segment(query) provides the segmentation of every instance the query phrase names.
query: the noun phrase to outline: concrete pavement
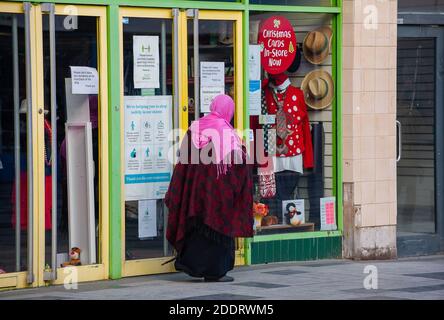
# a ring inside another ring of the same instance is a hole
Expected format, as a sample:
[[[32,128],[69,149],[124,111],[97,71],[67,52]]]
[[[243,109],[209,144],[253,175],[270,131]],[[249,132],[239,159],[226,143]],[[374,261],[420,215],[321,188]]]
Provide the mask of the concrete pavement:
[[[74,290],[67,290],[62,286],[15,290],[0,292],[0,299],[106,299],[200,299],[205,300],[274,299],[341,299],[376,299],[380,300],[401,299],[423,299],[440,300],[444,299],[444,255],[410,258],[387,261],[364,261],[330,260],[269,264],[235,268],[230,274],[236,280],[231,283],[206,283],[199,279],[193,279],[182,273],[134,277],[124,279],[82,283]],[[364,284],[369,288],[377,285],[377,289],[365,289]]]

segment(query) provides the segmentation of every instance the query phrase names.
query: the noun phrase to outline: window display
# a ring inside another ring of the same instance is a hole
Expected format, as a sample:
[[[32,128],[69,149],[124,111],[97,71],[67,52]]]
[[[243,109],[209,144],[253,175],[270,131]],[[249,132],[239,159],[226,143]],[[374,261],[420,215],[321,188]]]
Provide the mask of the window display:
[[[250,127],[254,132],[253,142],[255,153],[255,203],[254,207],[255,219],[255,227],[257,235],[274,233],[321,230],[321,204],[326,202],[325,198],[334,196],[333,187],[333,123],[334,81],[331,74],[334,67],[331,49],[333,38],[333,32],[330,14],[307,14],[291,13],[277,15],[257,12],[250,15],[250,96],[250,100],[253,94],[252,83],[260,81],[260,109],[255,106],[256,100],[250,101]],[[336,212],[329,207],[329,230],[335,229],[330,215]],[[255,68],[259,69],[260,76],[255,78]],[[257,47],[259,51],[259,57],[254,60]],[[323,213],[327,212],[324,206]]]

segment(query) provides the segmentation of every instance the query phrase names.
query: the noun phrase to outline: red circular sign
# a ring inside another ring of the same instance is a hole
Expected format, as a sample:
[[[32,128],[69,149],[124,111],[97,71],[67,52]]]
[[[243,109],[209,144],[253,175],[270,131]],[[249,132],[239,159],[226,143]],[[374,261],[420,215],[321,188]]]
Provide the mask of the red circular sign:
[[[296,54],[296,37],[292,25],[285,17],[279,16],[272,16],[261,23],[258,38],[258,44],[261,45],[261,62],[264,69],[270,74],[278,74],[286,71],[293,61]]]

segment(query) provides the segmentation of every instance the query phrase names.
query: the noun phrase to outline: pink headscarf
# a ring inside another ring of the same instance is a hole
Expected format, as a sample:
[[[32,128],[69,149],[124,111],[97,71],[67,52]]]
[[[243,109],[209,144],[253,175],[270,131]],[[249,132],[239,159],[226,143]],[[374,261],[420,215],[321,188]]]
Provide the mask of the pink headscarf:
[[[210,113],[197,121],[194,121],[190,127],[192,141],[195,147],[199,149],[203,148],[211,142],[213,143],[216,161],[218,168],[218,175],[221,173],[225,174],[227,172],[228,166],[224,161],[226,156],[230,154],[233,151],[242,151],[242,145],[241,141],[230,122],[234,114],[234,102],[229,95],[222,94],[215,97],[212,101],[210,107]]]

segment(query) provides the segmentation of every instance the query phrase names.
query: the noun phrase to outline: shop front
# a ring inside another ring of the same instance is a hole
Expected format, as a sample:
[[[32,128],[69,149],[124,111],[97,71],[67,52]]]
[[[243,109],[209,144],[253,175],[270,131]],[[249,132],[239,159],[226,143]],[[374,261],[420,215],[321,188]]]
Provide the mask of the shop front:
[[[108,194],[108,145],[107,78],[106,11],[105,7],[80,6],[68,8],[64,5],[2,2],[0,8],[2,35],[1,63],[2,67],[1,116],[1,186],[2,190],[1,209],[1,261],[0,288],[42,286],[46,283],[61,284],[69,282],[96,280],[108,278]],[[77,86],[78,79],[85,76],[94,78],[90,86]],[[72,247],[80,248],[81,266],[75,255],[79,250]],[[75,268],[62,268],[67,264]]]
[[[168,263],[175,254],[166,239],[167,209],[163,201],[177,156],[177,148],[190,123],[208,113],[211,99],[221,92],[233,97],[236,107],[233,123],[249,146],[254,163],[255,235],[253,239],[236,239],[236,265],[342,257],[341,130],[340,122],[341,80],[341,1],[242,1],[121,1],[73,1],[68,4],[9,2],[0,3],[1,78],[0,193],[0,289],[61,284],[158,273],[174,272],[174,263]]]

